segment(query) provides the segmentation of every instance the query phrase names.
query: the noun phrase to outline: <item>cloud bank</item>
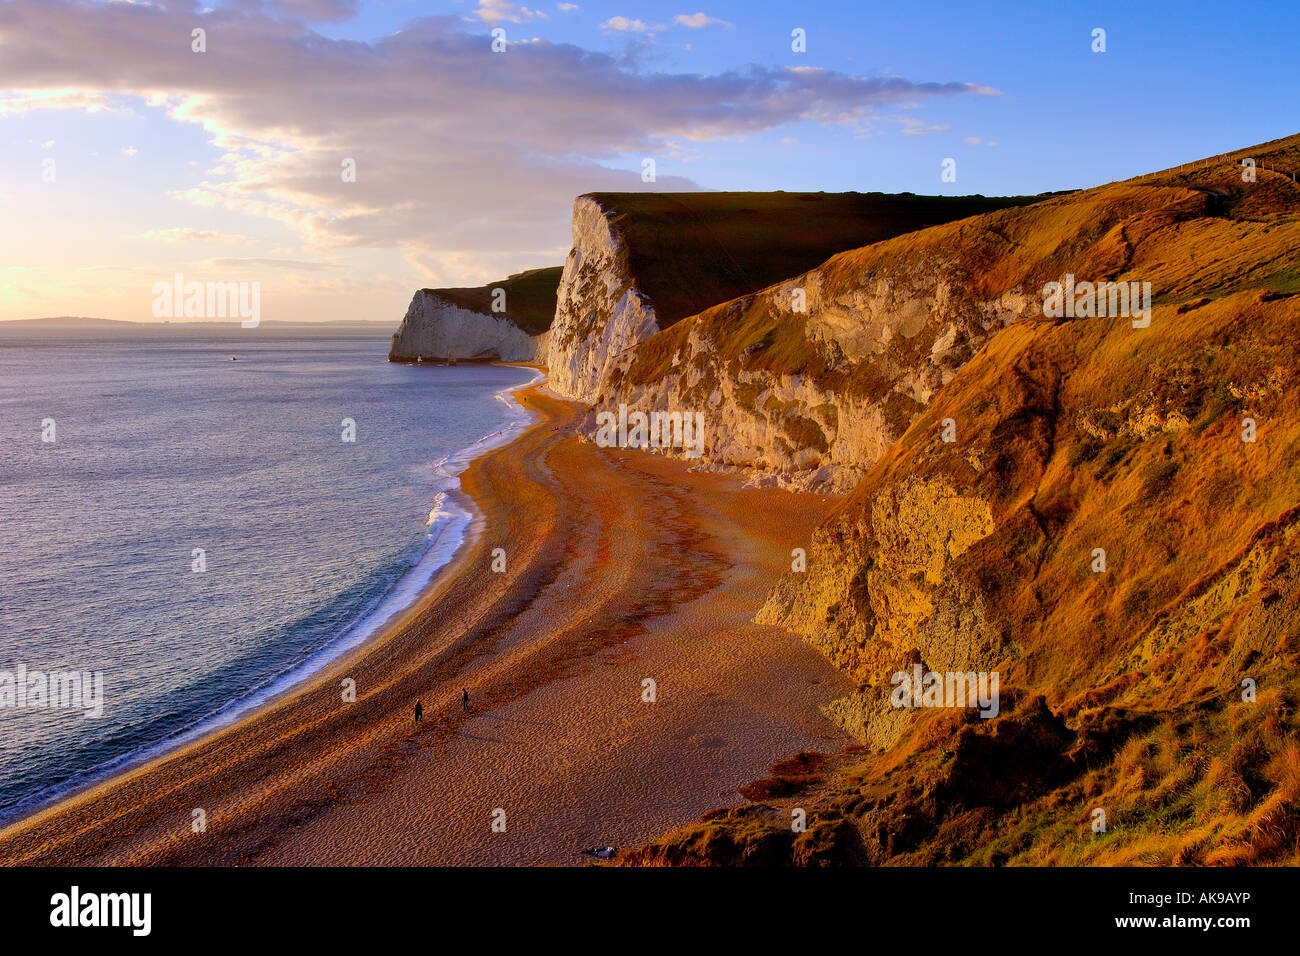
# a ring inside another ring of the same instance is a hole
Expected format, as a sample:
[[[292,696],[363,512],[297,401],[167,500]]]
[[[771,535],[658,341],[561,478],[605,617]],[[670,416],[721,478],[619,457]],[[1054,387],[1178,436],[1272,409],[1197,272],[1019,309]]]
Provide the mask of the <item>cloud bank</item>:
[[[329,39],[310,29],[309,21],[347,18],[355,5],[343,0],[289,0],[238,3],[213,11],[191,1],[156,5],[55,0],[18,0],[0,5],[0,90],[0,111],[162,109],[176,122],[200,124],[223,155],[193,186],[175,195],[198,208],[194,226],[203,229],[202,209],[222,207],[273,220],[294,231],[307,251],[334,254],[347,247],[397,249],[432,282],[494,278],[505,264],[559,262],[567,247],[567,212],[573,196],[591,190],[696,188],[689,179],[662,176],[652,187],[640,183],[640,157],[666,157],[680,144],[746,136],[804,121],[860,127],[931,97],[993,93],[974,84],[860,76],[809,67],[752,66],[711,75],[638,72],[616,56],[526,37],[514,26],[540,14],[504,0],[481,0],[474,11],[482,24],[457,17],[428,17],[374,43]],[[508,26],[506,52],[493,53],[487,24]],[[206,52],[193,52],[195,28],[203,29]],[[718,21],[684,14],[692,28]],[[356,181],[342,174],[351,162]]]

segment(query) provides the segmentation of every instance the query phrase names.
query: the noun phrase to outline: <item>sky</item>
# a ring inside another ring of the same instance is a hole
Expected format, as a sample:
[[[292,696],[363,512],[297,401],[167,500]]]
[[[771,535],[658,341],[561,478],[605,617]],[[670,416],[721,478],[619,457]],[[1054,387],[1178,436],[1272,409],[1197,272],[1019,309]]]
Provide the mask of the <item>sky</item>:
[[[258,283],[262,319],[399,321],[415,288],[483,284],[524,269],[562,264],[569,248],[572,199],[591,190],[771,190],[1018,194],[1094,185],[1300,132],[1300,2],[1026,1],[714,0],[511,3],[507,0],[176,0],[0,0],[0,320],[68,315],[151,321],[155,283],[173,281]],[[944,160],[954,160],[955,182],[942,179]]]

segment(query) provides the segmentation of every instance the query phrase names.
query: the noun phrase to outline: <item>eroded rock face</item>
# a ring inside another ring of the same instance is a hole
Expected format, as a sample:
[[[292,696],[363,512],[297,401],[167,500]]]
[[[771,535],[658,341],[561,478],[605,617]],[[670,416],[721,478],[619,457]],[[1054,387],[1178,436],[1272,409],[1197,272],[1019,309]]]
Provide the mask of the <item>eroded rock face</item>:
[[[894,711],[888,704],[891,674],[918,661],[927,671],[990,671],[1001,655],[1003,641],[985,611],[983,596],[952,569],[954,564],[976,543],[994,531],[993,511],[980,496],[960,493],[943,479],[908,479],[878,491],[865,511],[842,515],[839,523],[820,529],[813,543],[813,558],[806,573],[786,575],[755,620],[781,625],[805,636],[810,643],[863,686],[858,693],[829,705],[826,713],[851,733],[875,747],[890,747],[907,725],[907,711]]]
[[[588,380],[583,391],[600,411],[614,411],[620,403],[646,411],[673,409],[705,413],[708,433],[701,466],[745,469],[756,483],[837,493],[849,491],[984,345],[998,333],[1023,320],[1042,320],[1043,284],[1067,273],[1108,276],[1126,268],[1158,270],[1160,258],[1138,241],[1204,214],[1204,194],[1181,186],[1123,187],[1098,195],[1059,196],[1028,207],[1001,210],[894,237],[835,255],[809,271],[694,314],[623,353],[604,351],[605,382],[597,388]]]
[[[929,197],[867,193],[811,194],[781,193],[595,193],[577,197],[572,218],[573,246],[563,271],[549,357],[553,388],[564,396],[590,402],[607,387],[610,373],[628,350],[718,305],[751,298],[794,276],[814,274],[833,256],[929,227],[1032,202],[1031,197]],[[870,293],[888,299],[879,306],[889,325],[907,337],[921,333],[926,309],[911,302],[906,288],[892,289],[893,272],[884,285]],[[855,325],[857,303],[846,302],[843,327],[810,332],[810,339],[836,349],[840,331],[852,338],[862,331]],[[837,294],[851,286],[836,275],[828,280],[828,289]],[[916,280],[923,285],[931,280],[924,267]],[[849,346],[850,362],[859,360],[856,348]],[[720,362],[730,357],[724,352],[712,357]]]
[[[544,337],[529,335],[503,316],[482,313],[461,307],[427,289],[416,292],[398,331],[393,336],[389,356],[390,361],[498,360],[520,362],[537,360],[540,342]]]
[[[859,691],[829,705],[826,713],[870,747],[846,753],[819,793],[717,813],[626,858],[634,862],[743,861],[752,853],[790,863],[1113,865],[1296,865],[1296,691],[1300,681],[1300,461],[1295,396],[1300,393],[1300,298],[1291,280],[1300,235],[1294,183],[1285,176],[1244,186],[1233,163],[1076,193],[990,221],[987,234],[944,243],[970,259],[970,285],[989,304],[1069,274],[1151,280],[1155,290],[1150,328],[1134,327],[1127,317],[1010,322],[988,338],[813,534],[805,569],[786,572],[759,618],[798,631],[859,683]],[[881,259],[868,248],[825,277],[820,307],[802,327],[736,313],[710,327],[715,340],[741,356],[759,336],[772,334],[773,369],[806,359],[806,377],[822,376],[818,353],[795,353],[798,342],[824,328],[843,354],[888,356],[907,339],[920,313],[865,276]],[[893,708],[883,681],[908,663],[934,670],[999,671],[1000,709],[991,720],[969,708]],[[1300,136],[1251,150],[1287,170],[1300,164]],[[643,387],[689,352],[685,330],[655,357]],[[1113,839],[1094,840],[1088,816],[1098,807],[1125,824]],[[792,806],[837,829],[789,836]],[[868,316],[881,305],[898,311],[888,347]],[[919,238],[895,245],[901,275],[921,261]]]
[[[558,293],[556,313],[545,358],[549,368],[550,386],[557,394],[581,401],[591,401],[604,379],[610,362],[620,353],[658,332],[654,308],[638,289],[629,270],[624,242],[611,222],[611,214],[593,197],[583,196],[575,200],[572,227],[572,247],[565,264]]]
[[[637,364],[655,360],[646,353],[660,346],[659,338],[607,360],[606,384],[597,391],[588,424],[594,433],[596,414],[627,404],[628,409],[702,411],[706,422],[705,452],[698,464],[705,468],[742,469],[751,483],[838,494],[849,492],[979,347],[998,330],[1033,313],[1037,301],[1016,289],[989,299],[976,294],[960,263],[938,260],[927,263],[884,264],[874,269],[829,277],[820,269],[688,319],[663,373],[646,379]],[[773,321],[801,325],[800,350],[807,373],[781,373],[762,366],[762,340],[737,360],[726,338],[729,329],[757,314],[773,316]],[[797,295],[806,304],[806,313],[792,309]]]

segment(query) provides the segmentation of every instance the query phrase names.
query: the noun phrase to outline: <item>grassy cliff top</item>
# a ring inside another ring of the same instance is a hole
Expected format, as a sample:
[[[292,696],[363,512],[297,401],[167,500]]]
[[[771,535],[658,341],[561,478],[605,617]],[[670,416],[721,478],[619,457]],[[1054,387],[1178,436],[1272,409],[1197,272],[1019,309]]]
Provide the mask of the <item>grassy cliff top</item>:
[[[942,271],[946,282],[973,302],[988,301],[1017,288],[1032,296],[1067,272],[1100,280],[1151,281],[1156,305],[1174,306],[1203,297],[1218,298],[1244,289],[1283,293],[1300,291],[1300,271],[1295,253],[1298,194],[1294,175],[1300,175],[1300,135],[1170,169],[924,229],[837,254],[808,272],[806,285],[819,288],[826,303],[857,293],[864,276],[876,276],[899,282],[921,273]],[[869,362],[852,373],[826,349],[814,346],[807,335],[808,315],[793,314],[788,301],[774,287],[716,304],[638,345],[635,361],[626,373],[626,384],[644,384],[667,374],[693,327],[716,342],[715,364],[779,375],[809,375],[822,386],[841,395],[872,395],[884,387]],[[916,344],[897,339],[890,359],[907,366],[923,359]],[[1248,155],[1259,164],[1255,182],[1243,181],[1239,160]]]
[[[549,329],[555,313],[558,286],[563,269],[557,266],[525,271],[480,287],[443,288],[423,290],[468,310],[491,315],[493,295],[496,289],[505,289],[505,317],[530,335],[537,335]]]
[[[614,214],[614,224],[627,242],[630,269],[640,290],[652,301],[661,330],[712,305],[741,296],[813,268],[839,252],[871,244],[911,231],[1008,207],[1033,203],[1045,197],[923,196],[914,194],[777,192],[620,193],[600,192],[586,194]]]
[[[1151,326],[1135,329],[1127,317],[1021,320],[998,330],[911,421],[910,427],[815,532],[805,572],[785,574],[765,611],[827,652],[861,687],[871,716],[888,715],[891,674],[961,647],[961,665],[1000,673],[1001,713],[988,721],[961,707],[918,709],[896,743],[852,748],[829,761],[803,754],[744,791],[755,802],[725,810],[621,857],[639,863],[1158,865],[1296,865],[1300,854],[1300,426],[1294,407],[1300,388],[1300,183],[1300,136],[845,254],[817,271],[839,300],[856,277],[927,260],[955,262],[981,298],[1021,285],[1032,293],[1063,273],[1153,284]],[[837,395],[850,390],[812,345],[793,338],[800,324],[772,303],[743,302],[702,315],[726,360],[816,376]],[[655,339],[683,338],[688,322],[637,347],[663,355]],[[791,807],[807,811],[808,831],[791,832]],[[745,359],[746,342],[771,333],[771,343]],[[1242,178],[1242,157],[1256,159],[1258,176]],[[1104,809],[1108,828],[1094,832],[1096,809]]]

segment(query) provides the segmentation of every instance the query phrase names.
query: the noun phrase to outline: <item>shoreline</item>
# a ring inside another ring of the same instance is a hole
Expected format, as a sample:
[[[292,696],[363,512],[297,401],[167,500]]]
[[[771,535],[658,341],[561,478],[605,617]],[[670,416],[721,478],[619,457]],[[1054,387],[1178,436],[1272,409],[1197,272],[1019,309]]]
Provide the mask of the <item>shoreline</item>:
[[[14,805],[14,809],[0,817],[0,833],[97,787],[202,741],[266,709],[302,687],[337,660],[354,651],[361,651],[413,608],[423,603],[440,578],[451,572],[459,558],[467,552],[482,529],[482,515],[473,499],[460,491],[459,478],[475,459],[509,444],[535,422],[526,409],[517,421],[507,421],[499,430],[485,434],[466,447],[450,453],[434,464],[446,481],[455,482],[452,487],[434,491],[433,499],[445,493],[464,514],[463,536],[447,558],[428,571],[429,579],[416,586],[408,601],[385,611],[386,604],[401,588],[406,578],[419,570],[427,554],[439,545],[436,538],[407,570],[374,599],[373,605],[330,641],[287,670],[267,678],[264,683],[162,739],[94,767],[79,779],[67,781],[50,791],[42,791]],[[520,391],[544,383],[547,377],[540,367],[530,363],[495,363],[509,366],[534,369],[535,374],[529,381],[497,390],[492,397],[508,406],[509,413],[520,409],[511,396]],[[456,462],[456,470],[449,473],[442,470],[447,462]]]
[[[446,756],[475,737],[460,728],[522,710],[533,718],[553,707],[554,683],[585,673],[588,685],[570,711],[607,688],[591,680],[611,652],[643,638],[661,618],[690,617],[672,597],[718,596],[727,563],[703,547],[672,567],[698,579],[674,588],[671,576],[639,581],[646,563],[663,548],[632,523],[582,549],[570,541],[609,521],[591,522],[592,506],[555,474],[556,463],[583,473],[595,463],[611,470],[602,478],[615,500],[631,485],[676,507],[686,502],[688,488],[671,493],[682,463],[643,453],[600,449],[578,442],[571,429],[581,410],[544,392],[537,380],[512,390],[513,400],[534,416],[512,440],[475,456],[460,475],[460,493],[472,503],[470,528],[461,546],[410,606],[390,617],[378,631],[230,724],[29,813],[0,830],[0,857],[7,863],[127,863],[424,862],[431,858],[397,858],[393,847],[374,845],[386,821],[422,813],[421,804],[458,799],[405,796],[363,834],[337,821],[397,799],[392,794],[425,786],[426,769],[414,776],[403,765],[443,760],[427,775],[463,780],[466,766],[505,776],[520,753],[493,760],[483,746]],[[749,737],[827,741],[837,750],[846,741],[814,708],[834,696],[837,671],[796,638],[786,634],[782,653],[799,658],[797,672],[818,672],[811,685],[832,684],[813,704],[804,698],[786,726],[745,726]],[[759,741],[719,739],[710,745],[746,751],[745,772],[732,772],[729,788],[755,778],[789,753],[764,740],[762,760],[749,753]],[[647,837],[722,803],[695,798],[643,832]],[[439,848],[432,862],[476,862],[473,834]],[[592,605],[556,600],[607,568]],[[486,569],[491,546],[503,541],[512,541],[509,571],[499,575]],[[532,845],[506,862],[555,862],[552,848]],[[672,772],[674,740],[648,756],[657,772]],[[357,681],[356,704],[341,704],[336,682],[350,675]],[[426,703],[426,722],[412,730],[409,708],[416,698]],[[658,535],[695,548],[698,528]],[[473,710],[458,714],[459,687],[475,687]],[[728,484],[724,479],[702,475],[687,481],[711,492]],[[331,837],[303,843],[294,835],[309,823]],[[816,519],[803,500],[793,512],[809,531]],[[207,815],[207,832],[193,833],[190,817],[199,808]],[[638,549],[612,563],[608,550],[631,544]],[[757,611],[756,604],[730,615],[729,624]],[[568,791],[573,781],[557,777],[554,789]],[[601,589],[628,588],[599,602]],[[751,491],[756,500],[788,492]],[[357,852],[336,852],[353,841]]]

